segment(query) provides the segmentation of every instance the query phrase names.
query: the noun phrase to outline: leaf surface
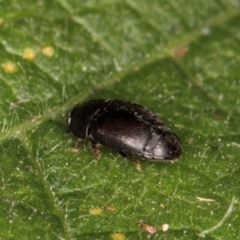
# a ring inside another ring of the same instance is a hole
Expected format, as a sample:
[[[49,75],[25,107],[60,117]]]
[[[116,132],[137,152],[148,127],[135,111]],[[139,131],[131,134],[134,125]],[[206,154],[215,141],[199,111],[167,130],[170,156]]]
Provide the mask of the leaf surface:
[[[240,141],[239,116],[240,112],[239,88],[240,82],[239,31],[240,17],[239,0],[225,1],[150,1],[136,0],[70,1],[25,0],[19,1],[0,1],[0,180],[1,191],[0,218],[0,239],[147,239],[196,239],[205,236],[205,239],[238,239],[240,219],[239,205]],[[77,138],[66,134],[66,117],[75,104],[94,98],[124,99],[143,105],[159,115],[163,120],[181,139],[184,151],[182,158],[172,164],[141,161],[141,170],[108,148],[100,146],[102,154],[97,163],[86,141],[78,152],[75,148]],[[158,233],[150,235],[139,228],[140,221],[156,228]],[[162,231],[163,224],[168,224],[168,231]]]

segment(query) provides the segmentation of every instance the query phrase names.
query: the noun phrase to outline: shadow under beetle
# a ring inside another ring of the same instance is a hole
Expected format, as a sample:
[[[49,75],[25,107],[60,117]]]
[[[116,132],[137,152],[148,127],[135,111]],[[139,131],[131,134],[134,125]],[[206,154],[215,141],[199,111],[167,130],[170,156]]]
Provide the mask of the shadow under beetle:
[[[96,152],[96,144],[98,143],[117,150],[122,156],[127,156],[127,154],[134,155],[154,161],[163,160],[173,160],[179,158],[182,153],[182,146],[178,137],[169,128],[165,126],[161,119],[151,111],[137,104],[120,100],[111,100],[98,99],[85,102],[81,105],[77,104],[75,108],[70,113],[68,117],[68,132],[72,132],[76,136],[81,139],[91,139],[93,153]]]

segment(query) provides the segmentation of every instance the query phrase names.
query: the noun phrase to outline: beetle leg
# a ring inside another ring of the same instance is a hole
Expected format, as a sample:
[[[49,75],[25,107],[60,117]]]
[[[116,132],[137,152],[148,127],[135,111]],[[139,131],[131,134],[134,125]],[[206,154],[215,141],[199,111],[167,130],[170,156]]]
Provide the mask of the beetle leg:
[[[131,161],[128,157],[126,153],[119,151],[119,154],[125,159]]]
[[[126,153],[119,151],[119,154],[126,160],[127,160],[132,163],[136,165],[136,168],[140,171],[142,171],[141,167],[141,163],[139,161],[135,161],[129,158]]]
[[[82,146],[82,143],[83,139],[78,138],[76,142],[75,147],[69,147],[68,149],[73,152],[77,152]]]
[[[76,142],[76,147],[75,145],[76,149],[80,149],[82,146],[83,139],[79,138],[78,138]]]
[[[101,153],[97,148],[96,146],[97,144],[98,143],[92,140],[90,142],[91,149],[93,153],[96,157],[98,159],[100,157]]]

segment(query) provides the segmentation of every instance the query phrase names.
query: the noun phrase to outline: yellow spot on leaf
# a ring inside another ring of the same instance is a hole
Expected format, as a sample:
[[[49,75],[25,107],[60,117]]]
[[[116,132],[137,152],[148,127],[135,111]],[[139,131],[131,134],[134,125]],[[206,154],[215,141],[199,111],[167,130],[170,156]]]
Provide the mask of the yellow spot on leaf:
[[[42,54],[48,57],[52,57],[53,56],[55,51],[53,47],[49,46],[44,46],[46,47],[42,48]]]
[[[83,72],[86,72],[87,70],[87,66],[83,66],[82,69]]]
[[[105,210],[106,208],[106,211],[114,213],[116,210],[115,206],[113,205],[110,205],[106,206]]]
[[[124,234],[120,233],[112,233],[111,236],[112,239],[115,240],[125,240],[126,238],[126,236]]]
[[[169,228],[169,224],[165,224],[167,223],[163,224],[162,225],[162,231],[164,232],[168,230]]]
[[[165,205],[161,203],[160,206],[160,207],[164,209],[165,207]]]
[[[33,61],[35,58],[36,54],[34,50],[30,48],[26,48],[25,50],[24,48],[23,57],[23,58],[29,61]]]
[[[14,63],[9,61],[0,65],[2,66],[2,67],[6,73],[10,73],[11,74],[16,72],[17,70],[17,65]]]
[[[100,215],[102,213],[102,209],[97,207],[93,208],[92,208],[89,210],[90,214],[95,215]]]

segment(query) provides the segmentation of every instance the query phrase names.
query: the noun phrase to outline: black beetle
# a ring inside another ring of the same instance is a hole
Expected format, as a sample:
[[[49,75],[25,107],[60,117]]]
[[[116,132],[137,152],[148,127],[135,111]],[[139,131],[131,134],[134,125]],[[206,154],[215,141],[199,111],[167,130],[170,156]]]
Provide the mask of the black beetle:
[[[126,156],[130,154],[155,161],[160,160],[173,160],[179,158],[182,153],[182,147],[179,138],[168,128],[164,125],[160,118],[149,110],[137,104],[120,100],[111,100],[97,99],[88,101],[76,106],[70,113],[68,117],[68,132],[71,132],[79,138],[82,139],[90,138],[92,145],[92,149],[96,151],[96,144],[99,143],[114,149],[118,150],[121,155]]]

